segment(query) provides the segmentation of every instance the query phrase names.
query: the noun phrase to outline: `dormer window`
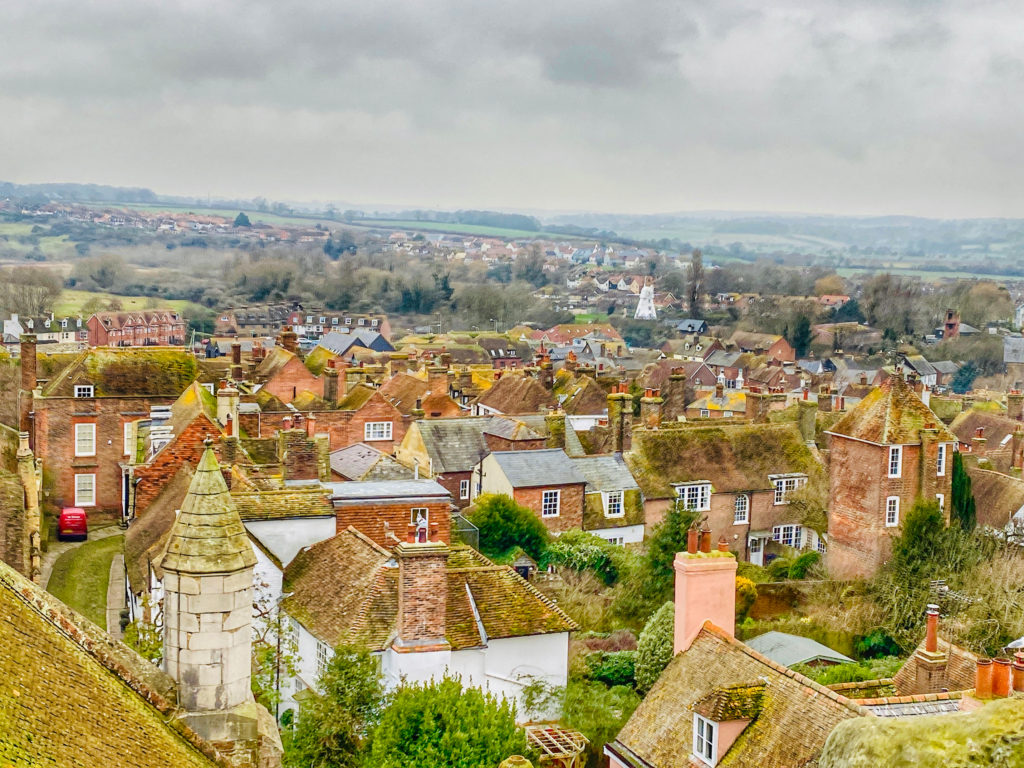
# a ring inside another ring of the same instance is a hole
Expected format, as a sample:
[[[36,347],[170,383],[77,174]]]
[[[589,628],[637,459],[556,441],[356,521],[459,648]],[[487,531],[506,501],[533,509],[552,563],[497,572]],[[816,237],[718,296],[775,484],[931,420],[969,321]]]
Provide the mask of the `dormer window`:
[[[693,753],[697,759],[709,766],[715,766],[717,762],[717,749],[718,731],[717,724],[698,714],[694,714]]]
[[[358,323],[359,326],[364,326],[366,321],[365,318],[359,318]]]
[[[352,318],[350,317],[346,317],[345,320],[345,325],[347,326],[351,326],[352,324]]]
[[[376,319],[372,319],[371,322],[371,326],[373,327],[377,327],[379,323],[380,322]]]
[[[770,476],[770,479],[773,484],[775,489],[774,500],[774,505],[781,505],[786,503],[787,497],[790,492],[806,485],[808,479],[806,475],[786,475],[782,476]]]
[[[710,507],[711,484],[707,482],[692,483],[680,484],[676,486],[676,493],[686,509],[698,511],[708,511]]]
[[[74,385],[74,397],[79,398],[90,398],[94,396],[94,385]]]

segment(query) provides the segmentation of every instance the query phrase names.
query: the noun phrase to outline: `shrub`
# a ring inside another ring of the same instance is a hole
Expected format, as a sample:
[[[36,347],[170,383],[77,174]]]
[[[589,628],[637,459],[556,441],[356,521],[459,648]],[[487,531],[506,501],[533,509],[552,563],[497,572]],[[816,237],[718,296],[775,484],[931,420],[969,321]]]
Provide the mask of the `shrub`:
[[[792,559],[785,557],[777,557],[766,566],[766,570],[773,581],[788,579],[789,574],[789,570],[793,562]]]
[[[622,685],[635,686],[635,672],[637,651],[600,652],[589,654],[586,658],[587,676],[591,679],[611,686]]]
[[[747,617],[757,598],[757,590],[755,584],[750,580],[743,577],[737,576],[735,580],[736,598],[735,607],[736,621],[741,622]]]
[[[900,653],[900,648],[893,638],[880,629],[876,629],[858,640],[855,647],[858,656],[863,659],[870,659],[894,656]]]
[[[647,622],[638,640],[635,673],[636,689],[642,694],[646,694],[657,680],[673,656],[674,632],[674,605],[671,601],[663,604]]]
[[[789,569],[788,578],[800,580],[806,578],[809,570],[820,563],[821,557],[817,551],[808,551],[799,555],[792,563]]]
[[[578,571],[590,570],[606,585],[612,585],[618,578],[618,570],[614,561],[612,550],[619,548],[594,534],[576,530],[571,530],[563,533],[548,546],[544,565],[551,564],[560,565]]]
[[[479,497],[467,517],[479,530],[481,552],[489,557],[500,558],[516,546],[520,547],[532,558],[538,562],[542,559],[549,541],[549,534],[543,523],[533,511],[518,504],[509,496],[501,494],[484,494]]]

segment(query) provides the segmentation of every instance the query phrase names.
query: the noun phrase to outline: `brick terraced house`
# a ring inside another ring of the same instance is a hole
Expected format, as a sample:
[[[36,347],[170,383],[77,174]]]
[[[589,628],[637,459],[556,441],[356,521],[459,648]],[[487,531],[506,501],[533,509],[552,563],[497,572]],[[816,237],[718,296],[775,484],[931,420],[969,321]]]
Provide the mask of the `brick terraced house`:
[[[178,346],[185,344],[186,323],[177,310],[166,308],[165,309],[143,310],[128,312],[102,312],[94,314],[87,322],[89,345],[93,347]]]
[[[532,510],[552,532],[559,532],[583,527],[584,496],[587,478],[561,448],[527,451],[503,451],[491,453],[478,464],[473,473],[473,498],[490,493],[503,494],[513,498],[518,504]]]
[[[937,501],[947,520],[951,503],[952,465],[957,438],[922,401],[911,386],[899,376],[892,376],[863,400],[830,430],[830,468],[829,559],[830,571],[849,577],[872,575],[890,553],[890,536],[899,532],[904,518],[918,498]]]

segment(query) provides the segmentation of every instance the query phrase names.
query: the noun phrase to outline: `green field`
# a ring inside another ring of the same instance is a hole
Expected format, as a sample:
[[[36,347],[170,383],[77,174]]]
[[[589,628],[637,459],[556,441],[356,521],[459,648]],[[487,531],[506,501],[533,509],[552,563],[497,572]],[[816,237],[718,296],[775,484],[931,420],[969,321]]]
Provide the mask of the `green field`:
[[[62,554],[55,563],[46,588],[51,594],[101,627],[106,629],[106,600],[111,564],[115,555],[123,551],[124,535],[119,535],[97,540],[89,541]]]
[[[504,238],[522,238],[579,239],[568,235],[541,231],[533,231],[476,225],[428,221],[380,219],[363,219],[352,221],[352,226],[367,228],[402,229],[416,231],[485,236]]]
[[[18,242],[15,238],[33,235],[32,229],[37,225],[33,222],[22,222],[0,222],[0,243],[8,247],[29,253],[35,247],[31,244]],[[54,236],[47,236],[40,233],[38,237],[38,246],[41,252],[48,257],[52,257],[72,252],[74,247],[66,235]]]
[[[91,300],[100,299],[108,306],[111,301],[119,301],[123,310],[140,310],[155,307],[165,307],[169,306],[181,312],[192,305],[189,301],[181,300],[167,300],[153,297],[131,296],[123,296],[107,293],[91,292],[73,289],[64,289],[53,310],[56,316],[74,316],[82,314],[82,307]]]
[[[165,212],[179,214],[183,212],[193,213],[199,215],[218,216],[233,220],[239,212],[244,212],[253,224],[259,223],[277,226],[284,226],[328,224],[331,220],[310,216],[284,216],[270,213],[244,209],[211,208],[196,206],[161,204],[111,203],[107,204],[87,204],[88,207],[100,210],[113,209],[128,209],[148,213],[160,213]]]

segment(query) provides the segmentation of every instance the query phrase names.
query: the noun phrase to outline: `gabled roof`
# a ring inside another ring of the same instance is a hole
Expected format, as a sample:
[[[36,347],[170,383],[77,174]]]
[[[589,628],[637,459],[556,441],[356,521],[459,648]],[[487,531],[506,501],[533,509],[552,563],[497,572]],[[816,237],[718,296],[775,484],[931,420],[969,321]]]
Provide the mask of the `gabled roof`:
[[[197,377],[199,370],[195,357],[187,350],[168,347],[135,347],[113,348],[96,347],[82,352],[47,384],[42,394],[47,397],[73,397],[75,384],[90,384],[95,386],[95,396],[149,396],[176,397]]]
[[[530,413],[555,406],[555,400],[552,394],[533,378],[522,376],[507,375],[496,381],[492,387],[478,397],[476,402],[504,414]]]
[[[397,462],[386,453],[364,443],[357,443],[330,453],[331,470],[346,480],[358,481],[363,480],[397,480],[412,479],[413,471]]]
[[[972,482],[971,488],[976,504],[978,525],[1001,530],[1014,521],[1014,515],[1024,508],[1024,480],[998,472],[967,465],[967,470]]]
[[[925,428],[937,428],[939,441],[954,441],[955,437],[940,420],[921,400],[907,382],[898,376],[890,376],[883,384],[868,395],[834,426],[828,433],[882,445],[909,444],[919,444],[921,430]]]
[[[922,376],[936,375],[936,370],[930,362],[920,355],[908,355],[903,357],[907,365],[918,374]]]
[[[1017,364],[1024,363],[1024,337],[1008,337],[1003,337],[1003,359],[1004,363],[1015,363]]]
[[[516,488],[522,488],[586,483],[586,479],[573,460],[568,457],[562,449],[544,449],[540,450],[512,451],[493,452],[491,455],[511,485]]]
[[[418,430],[431,463],[434,474],[442,474],[446,472],[462,472],[471,470],[488,452],[484,431],[491,421],[491,417],[467,417],[460,418],[420,420],[411,425],[411,430]]]
[[[284,570],[284,588],[293,594],[283,602],[284,609],[320,640],[334,646],[342,642],[357,642],[374,651],[387,647],[396,634],[398,611],[398,568],[391,554],[351,527],[336,536],[302,550]],[[446,633],[453,650],[484,646],[489,639],[527,636],[575,630],[578,626],[560,609],[507,566],[497,566],[467,546],[453,546],[448,553]]]
[[[216,417],[217,413],[216,397],[198,382],[193,382],[182,392],[171,406],[171,416],[168,422],[172,429],[172,436],[177,436],[200,415],[206,416],[214,425],[219,427]]]
[[[773,489],[770,475],[799,473],[809,474],[821,467],[804,442],[796,425],[792,423],[772,424],[738,424],[689,426],[663,425],[660,430],[634,432],[632,450],[625,455],[626,462],[648,500],[674,497],[673,484],[700,481],[712,482],[714,492],[737,492]]]
[[[231,573],[256,565],[256,558],[213,451],[208,445],[200,461],[170,535],[160,566],[164,569],[186,574],[208,574]]]
[[[782,632],[770,631],[746,641],[747,646],[785,667],[792,667],[798,664],[826,661],[832,663],[853,663],[852,659],[812,639]]]
[[[338,410],[357,410],[367,403],[378,390],[367,384],[363,383],[359,383],[347,392],[343,398],[338,402]]]
[[[289,363],[298,358],[295,354],[280,346],[276,346],[267,352],[265,357],[255,370],[255,377],[257,381],[269,381]]]
[[[406,373],[399,372],[382,384],[378,391],[404,415],[409,415],[416,406],[416,401],[425,397],[430,388],[426,381]]]
[[[983,436],[986,440],[986,453],[1009,447],[1006,438],[1014,432],[1019,423],[1009,418],[1003,410],[991,411],[983,407],[976,406],[958,414],[949,427],[959,441],[969,445],[979,428],[983,430]]]
[[[0,702],[0,763],[21,766],[52,766],[56,768],[76,768],[80,766],[117,766],[121,768],[212,768],[221,764],[199,749],[210,750],[178,718],[175,687],[171,678],[123,644],[112,640],[106,633],[0,561],[0,677],[3,689]]]
[[[543,439],[542,435],[538,433],[521,420],[499,416],[490,416],[483,429],[484,434],[503,438],[509,440],[534,440]]]
[[[574,383],[566,388],[565,394],[561,401],[561,407],[567,414],[576,415],[598,415],[607,412],[607,393],[591,376],[582,375]]]
[[[788,768],[815,765],[830,732],[839,722],[868,714],[866,710],[834,692],[774,662],[722,631],[707,621],[689,648],[675,656],[609,748],[630,768],[678,768],[692,766],[693,712],[699,706],[716,710],[719,699],[726,700],[721,714],[731,717],[735,698],[742,715],[756,715],[716,765],[726,768]],[[760,696],[755,689],[764,686]]]
[[[405,480],[341,482],[334,482],[326,484],[330,491],[330,497],[335,506],[345,502],[361,503],[374,500],[436,497],[440,500],[450,497],[449,491],[432,479],[407,479]]]

